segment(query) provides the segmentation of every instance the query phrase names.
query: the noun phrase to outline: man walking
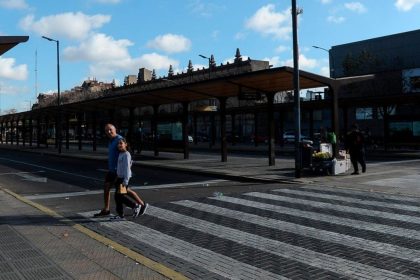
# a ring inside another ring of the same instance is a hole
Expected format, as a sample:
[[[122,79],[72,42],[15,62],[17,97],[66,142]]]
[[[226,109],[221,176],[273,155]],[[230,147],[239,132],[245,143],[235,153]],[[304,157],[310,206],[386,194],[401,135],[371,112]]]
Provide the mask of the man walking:
[[[110,191],[113,186],[117,178],[117,165],[119,152],[118,147],[118,141],[124,137],[116,133],[116,129],[114,125],[110,124],[105,124],[105,133],[109,139],[108,150],[108,171],[105,178],[104,189],[104,208],[93,216],[98,217],[106,216],[110,215]],[[136,193],[130,189],[126,190],[130,196],[140,205],[140,199]]]
[[[350,155],[350,159],[352,163],[354,170],[354,172],[350,174],[353,175],[357,175],[359,174],[358,167],[358,163],[360,163],[362,167],[362,172],[364,173],[366,172],[365,153],[364,142],[364,138],[363,134],[359,131],[357,124],[353,124],[352,126],[352,130],[349,134],[348,132],[346,144]]]

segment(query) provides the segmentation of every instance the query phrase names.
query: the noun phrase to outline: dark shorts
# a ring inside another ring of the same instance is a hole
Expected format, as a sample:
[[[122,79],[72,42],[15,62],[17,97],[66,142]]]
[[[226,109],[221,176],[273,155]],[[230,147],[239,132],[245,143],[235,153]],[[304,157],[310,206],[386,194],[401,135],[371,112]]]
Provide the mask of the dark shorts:
[[[110,183],[112,185],[114,184],[117,178],[117,174],[114,172],[107,172],[105,179],[105,183]]]

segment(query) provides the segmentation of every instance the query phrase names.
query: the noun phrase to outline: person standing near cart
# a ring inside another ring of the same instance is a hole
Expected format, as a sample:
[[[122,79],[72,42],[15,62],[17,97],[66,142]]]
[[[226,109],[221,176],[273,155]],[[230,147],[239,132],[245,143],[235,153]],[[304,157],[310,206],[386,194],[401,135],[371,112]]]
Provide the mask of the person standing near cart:
[[[350,174],[353,175],[358,175],[359,173],[358,163],[361,163],[360,164],[362,168],[362,172],[365,173],[366,172],[365,153],[364,141],[364,137],[363,133],[360,132],[357,124],[353,124],[351,132],[348,133],[346,141],[346,147],[349,152],[351,161],[354,169],[354,172]]]

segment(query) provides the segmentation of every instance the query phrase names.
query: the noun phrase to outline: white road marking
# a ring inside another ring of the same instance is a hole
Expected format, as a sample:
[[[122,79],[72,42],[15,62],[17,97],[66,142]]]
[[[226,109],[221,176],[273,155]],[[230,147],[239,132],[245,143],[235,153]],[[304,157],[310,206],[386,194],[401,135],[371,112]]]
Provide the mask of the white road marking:
[[[419,231],[379,224],[371,223],[359,220],[340,217],[338,217],[331,215],[323,214],[302,210],[269,204],[243,199],[225,196],[221,196],[219,197],[211,197],[211,199],[247,206],[270,211],[309,219],[339,225],[351,227],[358,229],[377,232],[387,234],[420,240],[420,233]],[[335,208],[339,210],[339,207]]]
[[[320,207],[326,209],[331,209],[351,213],[362,215],[391,219],[400,221],[413,223],[420,224],[420,218],[406,215],[399,214],[395,214],[387,212],[375,210],[365,209],[353,207],[321,202],[313,201],[305,199],[299,199],[264,193],[251,192],[249,193],[244,193],[244,195],[253,197],[257,197],[267,199],[278,201],[288,202],[311,206],[314,207]]]
[[[414,278],[391,271],[386,270],[326,254],[320,253],[301,247],[292,245],[279,241],[263,237],[220,225],[184,215],[153,206],[149,206],[147,214],[181,225],[185,227],[219,237],[228,240],[285,258],[303,263],[312,266],[356,279],[366,279],[366,275],[361,275],[360,271],[366,271],[376,279],[396,278],[401,279],[414,279]]]
[[[122,235],[126,235],[151,246],[168,254],[182,259],[190,263],[194,264],[214,273],[229,279],[239,279],[243,280],[254,279],[277,280],[287,280],[288,278],[280,276],[256,267],[238,261],[234,259],[201,247],[197,246],[185,241],[173,237],[133,222],[125,221],[112,222],[108,220],[102,219],[98,221],[101,226],[117,231]],[[87,218],[92,218],[95,212],[78,213]]]
[[[136,190],[156,189],[171,188],[193,187],[194,186],[198,187],[207,186],[214,184],[217,184],[222,182],[226,182],[228,180],[206,180],[208,181],[203,181],[183,183],[165,184],[154,185],[134,186],[130,186],[131,189]],[[103,190],[90,190],[92,191],[87,190],[87,191],[76,192],[62,193],[49,194],[41,195],[33,195],[25,196],[26,198],[31,200],[42,199],[60,198],[91,195],[103,194]],[[115,192],[112,188],[110,192]]]
[[[224,208],[208,204],[186,200],[171,203],[206,212],[231,218],[245,222],[251,223],[265,227],[288,232],[295,234],[334,243],[361,250],[365,250],[380,254],[386,255],[410,261],[420,262],[420,251],[416,250],[411,250],[404,247],[360,238],[325,230],[310,227],[283,221],[269,218],[262,218],[261,216]],[[371,224],[373,228],[376,224]]]
[[[38,182],[47,183],[47,178],[45,177],[41,177],[33,176],[27,173],[17,173],[14,175],[16,175],[23,178],[23,180],[31,181],[34,182]]]
[[[23,174],[27,174],[42,173],[46,171],[40,170],[40,171],[28,172],[14,172],[0,173],[0,176],[7,175],[12,175]]]
[[[277,189],[273,192],[280,193],[292,194],[303,195],[308,196],[316,198],[321,198],[341,201],[346,202],[355,203],[363,205],[382,207],[412,211],[420,213],[420,207],[412,206],[410,205],[398,204],[390,202],[382,202],[365,199],[346,197],[336,195],[324,194],[312,192],[308,189]]]

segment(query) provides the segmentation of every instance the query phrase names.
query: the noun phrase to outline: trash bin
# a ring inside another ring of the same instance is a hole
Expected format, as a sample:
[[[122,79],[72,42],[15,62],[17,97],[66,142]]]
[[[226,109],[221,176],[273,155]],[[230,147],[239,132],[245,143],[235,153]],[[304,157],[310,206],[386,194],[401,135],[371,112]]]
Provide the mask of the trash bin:
[[[302,143],[301,141],[300,145],[301,153],[301,158],[302,168],[307,168],[312,166],[312,161],[313,147],[310,145],[306,143]]]

